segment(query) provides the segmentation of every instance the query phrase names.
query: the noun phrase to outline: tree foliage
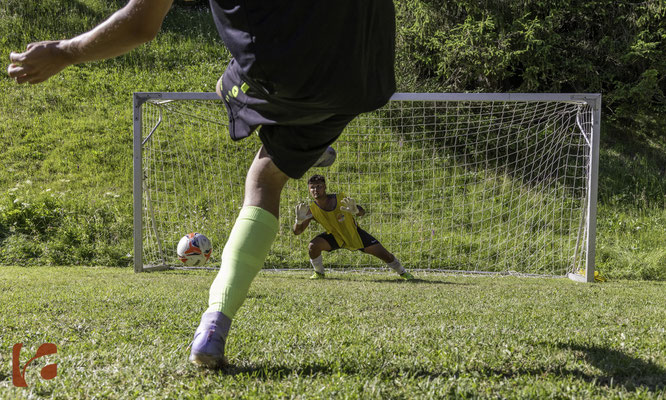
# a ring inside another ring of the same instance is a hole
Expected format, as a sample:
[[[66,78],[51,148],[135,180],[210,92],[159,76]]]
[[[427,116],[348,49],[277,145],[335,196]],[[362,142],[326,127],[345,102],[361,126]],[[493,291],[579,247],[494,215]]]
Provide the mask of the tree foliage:
[[[397,63],[400,91],[449,91],[454,92],[477,91],[504,92],[599,92],[603,94],[605,120],[612,126],[628,128],[647,135],[665,135],[666,93],[666,3],[662,0],[652,0],[634,3],[609,0],[534,0],[512,1],[436,0],[412,0],[396,2],[398,26],[397,39],[398,46]]]

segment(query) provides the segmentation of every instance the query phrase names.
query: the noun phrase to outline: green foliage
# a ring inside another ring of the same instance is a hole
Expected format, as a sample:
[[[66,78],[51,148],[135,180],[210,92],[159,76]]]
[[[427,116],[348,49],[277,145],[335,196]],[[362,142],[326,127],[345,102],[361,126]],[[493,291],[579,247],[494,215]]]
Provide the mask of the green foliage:
[[[108,193],[104,200],[87,203],[68,196],[68,192],[55,192],[49,189],[40,192],[33,189],[31,181],[0,194],[0,264],[10,264],[33,265],[38,264],[61,265],[89,265],[128,266],[131,260],[126,251],[120,249],[131,249],[131,224],[127,218],[130,206],[119,209],[118,195]]]
[[[660,0],[628,3],[609,0],[581,1],[577,0],[551,1],[543,0],[504,2],[461,0],[452,1],[430,0],[396,2],[398,17],[398,64],[401,89],[407,91],[416,87],[434,91],[547,92],[599,92],[604,94],[604,116],[608,122],[647,136],[666,136],[666,119],[660,117],[666,113],[666,4]]]

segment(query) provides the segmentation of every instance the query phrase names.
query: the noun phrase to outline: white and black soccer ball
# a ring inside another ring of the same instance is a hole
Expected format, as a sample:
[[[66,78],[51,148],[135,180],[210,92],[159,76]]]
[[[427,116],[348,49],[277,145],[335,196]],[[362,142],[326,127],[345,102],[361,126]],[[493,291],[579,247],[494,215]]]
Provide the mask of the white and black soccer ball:
[[[211,256],[212,250],[212,245],[209,239],[205,235],[195,232],[194,233],[190,233],[182,237],[179,242],[177,248],[177,254],[179,259],[187,266],[201,266],[205,264]]]

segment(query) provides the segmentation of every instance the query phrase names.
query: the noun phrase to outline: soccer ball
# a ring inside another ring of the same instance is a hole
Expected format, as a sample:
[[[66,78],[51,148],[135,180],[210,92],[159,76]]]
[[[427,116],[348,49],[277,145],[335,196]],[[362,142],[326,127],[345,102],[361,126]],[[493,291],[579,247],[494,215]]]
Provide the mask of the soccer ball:
[[[205,264],[211,256],[212,250],[212,246],[210,241],[204,234],[193,232],[195,233],[190,233],[182,237],[179,242],[177,248],[177,254],[179,259],[187,266],[201,266]]]
[[[312,167],[326,167],[330,166],[334,163],[336,159],[336,155],[337,155],[335,150],[333,147],[329,146],[315,163]]]

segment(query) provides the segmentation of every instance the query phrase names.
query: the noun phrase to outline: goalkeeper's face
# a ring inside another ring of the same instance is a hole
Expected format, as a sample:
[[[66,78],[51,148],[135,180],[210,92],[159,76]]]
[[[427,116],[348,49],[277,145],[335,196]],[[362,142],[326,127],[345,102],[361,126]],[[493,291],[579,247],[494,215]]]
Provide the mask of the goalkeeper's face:
[[[318,199],[326,197],[326,184],[321,182],[317,182],[309,184],[308,185],[309,193],[314,199]]]

